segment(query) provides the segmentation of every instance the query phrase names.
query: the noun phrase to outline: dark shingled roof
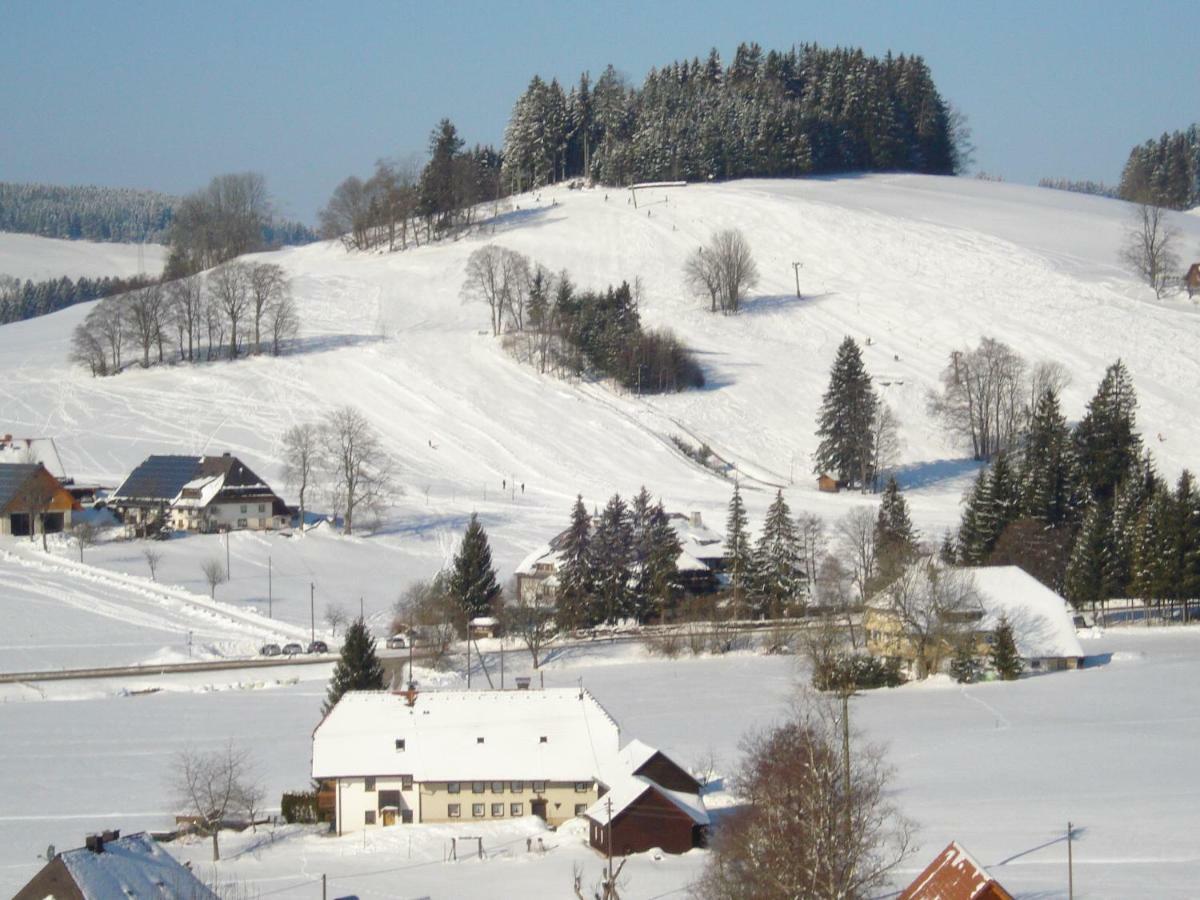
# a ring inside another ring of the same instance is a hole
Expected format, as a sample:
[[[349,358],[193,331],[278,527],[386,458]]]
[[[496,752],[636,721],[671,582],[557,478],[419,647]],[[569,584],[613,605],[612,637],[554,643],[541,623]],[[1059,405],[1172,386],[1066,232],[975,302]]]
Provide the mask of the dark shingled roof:
[[[41,466],[37,464],[0,464],[0,509],[7,507],[28,480]]]
[[[135,500],[168,503],[177,496],[184,485],[200,475],[202,458],[195,456],[165,455],[155,455],[149,457],[133,471],[109,498],[110,502],[125,500]]]

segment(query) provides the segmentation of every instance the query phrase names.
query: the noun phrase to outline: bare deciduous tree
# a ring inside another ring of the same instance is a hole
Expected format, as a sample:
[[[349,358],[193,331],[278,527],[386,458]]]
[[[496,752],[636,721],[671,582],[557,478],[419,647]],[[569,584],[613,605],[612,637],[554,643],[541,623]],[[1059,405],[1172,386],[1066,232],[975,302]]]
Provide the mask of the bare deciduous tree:
[[[247,273],[247,280],[254,331],[254,343],[253,354],[261,353],[262,324],[269,320],[270,312],[290,290],[283,268],[276,264],[256,262],[248,264]]]
[[[321,443],[320,429],[316,425],[309,423],[299,423],[286,430],[282,437],[283,478],[288,488],[297,492],[299,499],[299,527],[302,532],[305,528],[306,494],[316,477],[320,461]]]
[[[211,835],[214,861],[220,860],[219,831],[221,826],[232,814],[246,812],[261,805],[263,790],[254,775],[252,761],[249,752],[238,747],[230,740],[222,750],[205,752],[188,749],[177,754],[170,784],[176,804],[194,817],[201,831]]]
[[[1168,211],[1157,205],[1142,202],[1134,208],[1121,255],[1122,260],[1137,276],[1154,290],[1157,298],[1161,299],[1168,286],[1176,281],[1179,274],[1179,261],[1174,249],[1179,235],[1178,230],[1169,224]]]
[[[26,448],[27,463],[37,463],[40,467],[33,477],[26,480],[12,501],[12,510],[24,510],[28,515],[30,540],[34,541],[40,531],[44,551],[48,551],[46,528],[46,518],[56,497],[58,489],[56,482],[37,461],[31,446]]]
[[[943,662],[950,657],[964,636],[970,633],[973,623],[981,612],[969,570],[946,566],[930,559],[906,567],[892,583],[883,588],[881,596],[876,601],[894,616],[900,628],[895,640],[909,645],[909,653],[897,653],[892,655],[908,655],[913,659],[916,678],[921,679],[940,670]]]
[[[80,562],[83,562],[84,549],[92,546],[97,542],[99,534],[98,528],[91,521],[81,521],[74,524],[72,528],[72,536],[78,545],[80,556]]]
[[[713,234],[707,246],[700,248],[688,257],[684,266],[685,283],[695,294],[708,297],[713,313],[718,309],[727,314],[737,314],[746,293],[758,283],[759,274],[746,238],[739,229],[726,229]]]
[[[276,356],[280,355],[286,342],[294,340],[299,333],[300,323],[295,301],[289,292],[285,291],[278,296],[268,310],[268,324],[271,340],[271,353]]]
[[[878,566],[876,539],[876,516],[871,508],[859,507],[848,512],[836,525],[839,555],[842,559],[853,590],[853,599],[860,608],[864,605],[873,589]]]
[[[344,534],[352,534],[355,513],[365,509],[378,513],[387,503],[393,490],[393,464],[374,428],[359,410],[349,405],[334,409],[321,432],[322,454],[329,471],[329,480],[334,506],[344,514]]]
[[[418,641],[431,666],[438,670],[445,666],[453,643],[457,636],[457,622],[462,619],[461,607],[447,588],[448,574],[444,570],[430,580],[416,582],[408,587],[394,605],[393,629],[399,631],[402,626],[416,627],[420,633],[410,633],[410,641]]]
[[[989,459],[998,452],[1011,449],[1016,445],[1024,419],[1028,393],[1025,362],[1015,351],[1000,341],[985,337],[975,350],[953,351],[942,377],[943,393],[930,393],[928,402],[930,413],[941,419],[947,428],[969,442],[975,459]]]
[[[507,317],[517,331],[524,329],[526,308],[529,298],[534,269],[527,256],[491,243],[475,250],[468,259],[462,291],[463,300],[487,303],[490,311],[493,336],[498,336],[504,328]]]
[[[155,549],[147,547],[143,551],[143,556],[147,564],[151,574],[152,580],[156,581],[157,570],[162,558],[162,554]]]
[[[80,322],[72,332],[72,342],[69,360],[79,365],[88,367],[93,377],[108,375],[108,361],[102,337],[96,325],[96,309],[93,309],[84,321]]]
[[[513,583],[506,594],[515,600],[503,608],[505,632],[516,636],[530,653],[533,668],[537,670],[541,666],[543,652],[556,636],[554,595],[547,595],[533,586],[522,594]]]
[[[337,632],[339,627],[345,626],[349,620],[347,612],[342,606],[335,604],[330,604],[325,607],[324,620],[331,630],[332,636],[336,637]]]
[[[198,276],[177,279],[169,284],[168,291],[171,318],[178,332],[180,357],[190,361],[197,359],[203,318],[204,298],[203,282]],[[186,337],[186,351],[184,344]]]
[[[897,418],[888,404],[880,402],[876,404],[871,426],[872,456],[871,466],[873,483],[873,488],[876,492],[885,475],[889,474],[898,461],[900,452],[900,444]]]
[[[713,850],[700,881],[693,886],[694,895],[706,900],[734,900],[753,896],[757,900],[838,900],[870,896],[886,884],[888,873],[910,854],[914,826],[900,814],[889,797],[890,771],[879,748],[844,737],[840,709],[824,698],[810,697],[796,707],[785,722],[773,730],[749,735],[743,742],[745,760],[741,774],[735,780],[735,790],[746,804],[726,819],[714,839]]]
[[[216,558],[211,558],[201,563],[201,568],[207,583],[210,588],[210,598],[215,599],[215,588],[227,580],[227,573],[221,561]]]
[[[231,262],[220,266],[209,273],[207,283],[208,290],[230,328],[230,342],[229,347],[230,359],[235,359],[239,353],[238,329],[250,306],[250,287],[249,268],[245,263]]]

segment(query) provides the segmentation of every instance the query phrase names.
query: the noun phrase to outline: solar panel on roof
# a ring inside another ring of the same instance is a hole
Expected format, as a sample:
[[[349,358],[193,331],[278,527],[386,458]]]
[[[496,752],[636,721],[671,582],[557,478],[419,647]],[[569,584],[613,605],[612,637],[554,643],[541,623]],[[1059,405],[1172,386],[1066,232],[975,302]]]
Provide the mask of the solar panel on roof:
[[[114,494],[112,498],[145,499],[169,501],[177,496],[184,485],[200,474],[200,459],[194,456],[157,455],[149,457],[130,474]]]

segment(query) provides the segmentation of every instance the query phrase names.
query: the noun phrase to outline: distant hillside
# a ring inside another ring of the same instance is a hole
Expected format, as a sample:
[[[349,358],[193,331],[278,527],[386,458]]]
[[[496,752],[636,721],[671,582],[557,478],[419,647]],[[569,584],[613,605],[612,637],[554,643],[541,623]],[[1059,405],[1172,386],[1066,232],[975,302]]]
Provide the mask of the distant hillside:
[[[151,190],[89,186],[68,186],[0,182],[0,231],[37,235],[43,237],[101,242],[167,244],[175,211],[181,198]],[[262,243],[268,247],[306,244],[317,239],[316,234],[304,224],[287,220],[272,220],[262,228]]]
[[[1184,130],[1162,135],[1156,140],[1152,139],[1132,149],[1123,171],[1120,183],[1120,196],[1124,199],[1137,202],[1149,201],[1175,210],[1187,210],[1200,205],[1200,124],[1194,124]]]
[[[0,182],[0,230],[74,240],[81,239],[102,242],[136,242],[165,243],[176,198],[154,191],[137,189],[90,186],[61,186],[42,184],[24,184]]]

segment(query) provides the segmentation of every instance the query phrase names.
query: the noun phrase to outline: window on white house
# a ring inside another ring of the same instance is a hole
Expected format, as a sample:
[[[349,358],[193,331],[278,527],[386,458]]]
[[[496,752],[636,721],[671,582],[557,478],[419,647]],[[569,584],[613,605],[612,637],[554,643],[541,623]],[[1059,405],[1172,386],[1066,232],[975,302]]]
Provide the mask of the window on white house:
[[[364,790],[367,792],[374,792],[376,789],[376,777],[366,777],[364,780]]]
[[[546,781],[532,781],[532,791],[540,793],[545,792],[546,788]]]
[[[401,778],[402,786],[402,790],[411,790],[413,786],[413,779],[411,775],[402,775]]]
[[[461,818],[461,804],[453,803],[448,805],[448,817],[453,818]]]
[[[485,792],[485,788],[486,786],[484,782],[472,782],[472,792],[477,794],[481,794]]]
[[[395,739],[395,751],[404,751],[406,748],[406,743],[405,739]]]
[[[241,505],[240,508],[240,512],[244,514],[245,513],[247,512],[247,505]]]
[[[524,815],[524,804],[519,802],[510,803],[510,817],[520,817]]]
[[[242,528],[247,528],[247,519],[243,518],[239,518],[237,521],[237,527]]]
[[[583,804],[575,804],[574,811],[574,816],[583,816],[587,808],[587,804]]]
[[[491,782],[491,789],[493,793],[503,793],[504,789],[504,782]]]
[[[460,782],[447,782],[447,792],[454,794],[460,793],[461,787]]]
[[[576,782],[574,786],[575,792],[579,793],[588,792],[591,788],[591,783],[587,782]]]
[[[524,789],[524,782],[520,781],[515,781],[510,783],[510,789],[512,793],[522,793]]]
[[[493,803],[491,806],[491,817],[504,817],[505,805],[502,803]]]
[[[543,744],[548,743],[548,737],[544,735],[539,737],[539,743]]]
[[[261,513],[265,511],[265,505],[263,504],[258,504],[258,512]]]
[[[366,825],[374,825],[376,822],[376,811],[372,810],[367,810],[364,814],[364,821]]]
[[[476,738],[477,744],[484,744],[485,742],[485,738],[481,736]]]
[[[481,803],[474,803],[472,806],[472,815],[476,818],[481,818],[485,816],[485,804]]]

